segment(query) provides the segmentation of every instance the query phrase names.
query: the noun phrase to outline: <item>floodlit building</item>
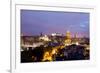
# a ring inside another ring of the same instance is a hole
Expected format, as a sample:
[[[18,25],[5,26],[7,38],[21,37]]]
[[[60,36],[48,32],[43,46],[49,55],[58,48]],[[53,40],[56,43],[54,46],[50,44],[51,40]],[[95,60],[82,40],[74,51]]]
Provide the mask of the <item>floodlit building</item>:
[[[70,45],[71,43],[71,34],[68,30],[66,33],[66,38],[64,43],[66,44],[64,45]]]
[[[58,33],[52,33],[51,36],[62,36],[62,34]]]
[[[73,38],[72,44],[74,44],[79,45],[79,42],[77,34],[75,34]]]
[[[45,41],[50,41],[49,37],[46,35],[42,36],[38,39]]]

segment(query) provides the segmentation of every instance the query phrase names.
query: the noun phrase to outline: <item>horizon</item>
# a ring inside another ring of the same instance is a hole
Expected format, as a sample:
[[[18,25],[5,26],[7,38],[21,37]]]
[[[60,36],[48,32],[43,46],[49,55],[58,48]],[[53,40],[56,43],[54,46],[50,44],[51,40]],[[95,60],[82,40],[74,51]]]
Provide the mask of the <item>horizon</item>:
[[[89,33],[89,13],[77,12],[64,12],[58,11],[60,12],[54,11],[46,11],[40,10],[42,11],[38,10],[21,10],[21,34],[23,34],[25,36],[31,36],[40,35],[41,31],[44,34],[49,35],[56,32],[56,33],[65,34],[66,34],[67,31],[70,31],[72,36],[75,36],[73,35],[78,34],[79,37],[84,37],[84,36],[88,37],[90,36]]]

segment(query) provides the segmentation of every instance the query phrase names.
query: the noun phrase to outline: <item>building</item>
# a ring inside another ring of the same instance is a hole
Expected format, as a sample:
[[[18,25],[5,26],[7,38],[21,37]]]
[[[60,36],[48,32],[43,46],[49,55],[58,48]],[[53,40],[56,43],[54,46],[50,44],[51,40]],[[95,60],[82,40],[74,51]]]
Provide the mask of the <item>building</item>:
[[[62,34],[58,33],[52,33],[51,36],[62,36]]]
[[[79,44],[79,39],[77,34],[75,34],[72,40],[72,44],[80,45]]]
[[[42,36],[38,39],[41,40],[46,41],[50,41],[49,37],[46,35]]]
[[[70,45],[71,43],[71,34],[68,30],[66,33],[66,36],[64,44],[66,45]]]

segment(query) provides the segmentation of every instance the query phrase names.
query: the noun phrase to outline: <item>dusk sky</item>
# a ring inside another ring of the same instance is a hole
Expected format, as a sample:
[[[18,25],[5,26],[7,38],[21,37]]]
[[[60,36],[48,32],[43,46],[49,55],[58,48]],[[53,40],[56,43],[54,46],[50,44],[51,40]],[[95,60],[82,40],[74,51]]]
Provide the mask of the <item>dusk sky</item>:
[[[29,36],[38,35],[42,32],[44,34],[48,34],[46,35],[53,33],[60,33],[65,35],[67,31],[70,31],[72,35],[72,36],[76,34],[77,33],[79,37],[84,36],[89,37],[89,13],[75,12],[60,12],[50,11],[46,11],[30,10],[21,10],[21,33],[26,36]]]

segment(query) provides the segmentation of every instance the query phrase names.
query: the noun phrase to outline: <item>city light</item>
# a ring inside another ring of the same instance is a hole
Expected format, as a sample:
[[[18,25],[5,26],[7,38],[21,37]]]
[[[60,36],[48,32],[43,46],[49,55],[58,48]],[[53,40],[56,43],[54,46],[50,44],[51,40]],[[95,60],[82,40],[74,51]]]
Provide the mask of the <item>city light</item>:
[[[24,49],[25,47],[27,51],[30,51],[30,49],[32,53],[32,50],[34,54],[34,52],[36,53],[34,50],[37,50],[37,56],[41,51],[39,50],[42,49],[44,53],[43,52],[42,57],[39,61],[43,62],[48,61],[53,61],[62,60],[66,60],[68,56],[70,57],[72,56],[67,54],[72,51],[73,53],[77,51],[77,49],[80,50],[79,52],[79,54],[82,48],[85,48],[83,49],[88,51],[86,53],[85,51],[83,52],[84,58],[85,59],[90,56],[88,56],[87,55],[89,55],[89,44],[85,44],[87,43],[85,42],[89,40],[84,38],[79,38],[75,36],[76,37],[72,37],[71,38],[71,34],[70,31],[67,31],[66,34],[66,36],[62,36],[62,37],[59,35],[60,36],[56,35],[55,36],[49,35],[45,35],[45,33],[43,37],[43,35],[38,37],[38,38],[32,41],[29,41],[28,44],[24,41],[27,41],[27,39],[23,38],[23,35],[22,37],[22,41],[21,45],[22,47],[21,49],[23,53],[25,49]],[[34,56],[36,55],[31,55],[32,57],[31,56],[32,61],[38,61],[38,57]],[[29,43],[33,42],[33,44],[29,44]],[[34,36],[30,39],[34,38],[35,38]],[[29,38],[27,37],[29,40],[30,38],[29,36]],[[63,50],[65,51],[60,51]],[[76,58],[77,60],[77,55]],[[59,41],[60,39],[60,43]],[[38,49],[39,47],[40,49]],[[79,49],[77,48],[81,48]],[[86,58],[84,57],[86,56]],[[68,59],[70,59],[69,57]],[[84,44],[81,44],[82,43]],[[84,47],[81,47],[82,46]],[[68,50],[70,51],[67,51]]]
[[[90,20],[89,22],[90,16],[89,18],[89,13],[77,12],[69,12],[57,11],[53,11],[35,10],[26,10],[22,9],[20,14],[21,24],[21,32],[20,41],[21,41],[20,45],[21,51],[20,49],[21,55],[21,63],[38,62],[47,62],[60,61],[64,61],[81,60],[89,60],[90,58],[90,45],[89,24]]]

